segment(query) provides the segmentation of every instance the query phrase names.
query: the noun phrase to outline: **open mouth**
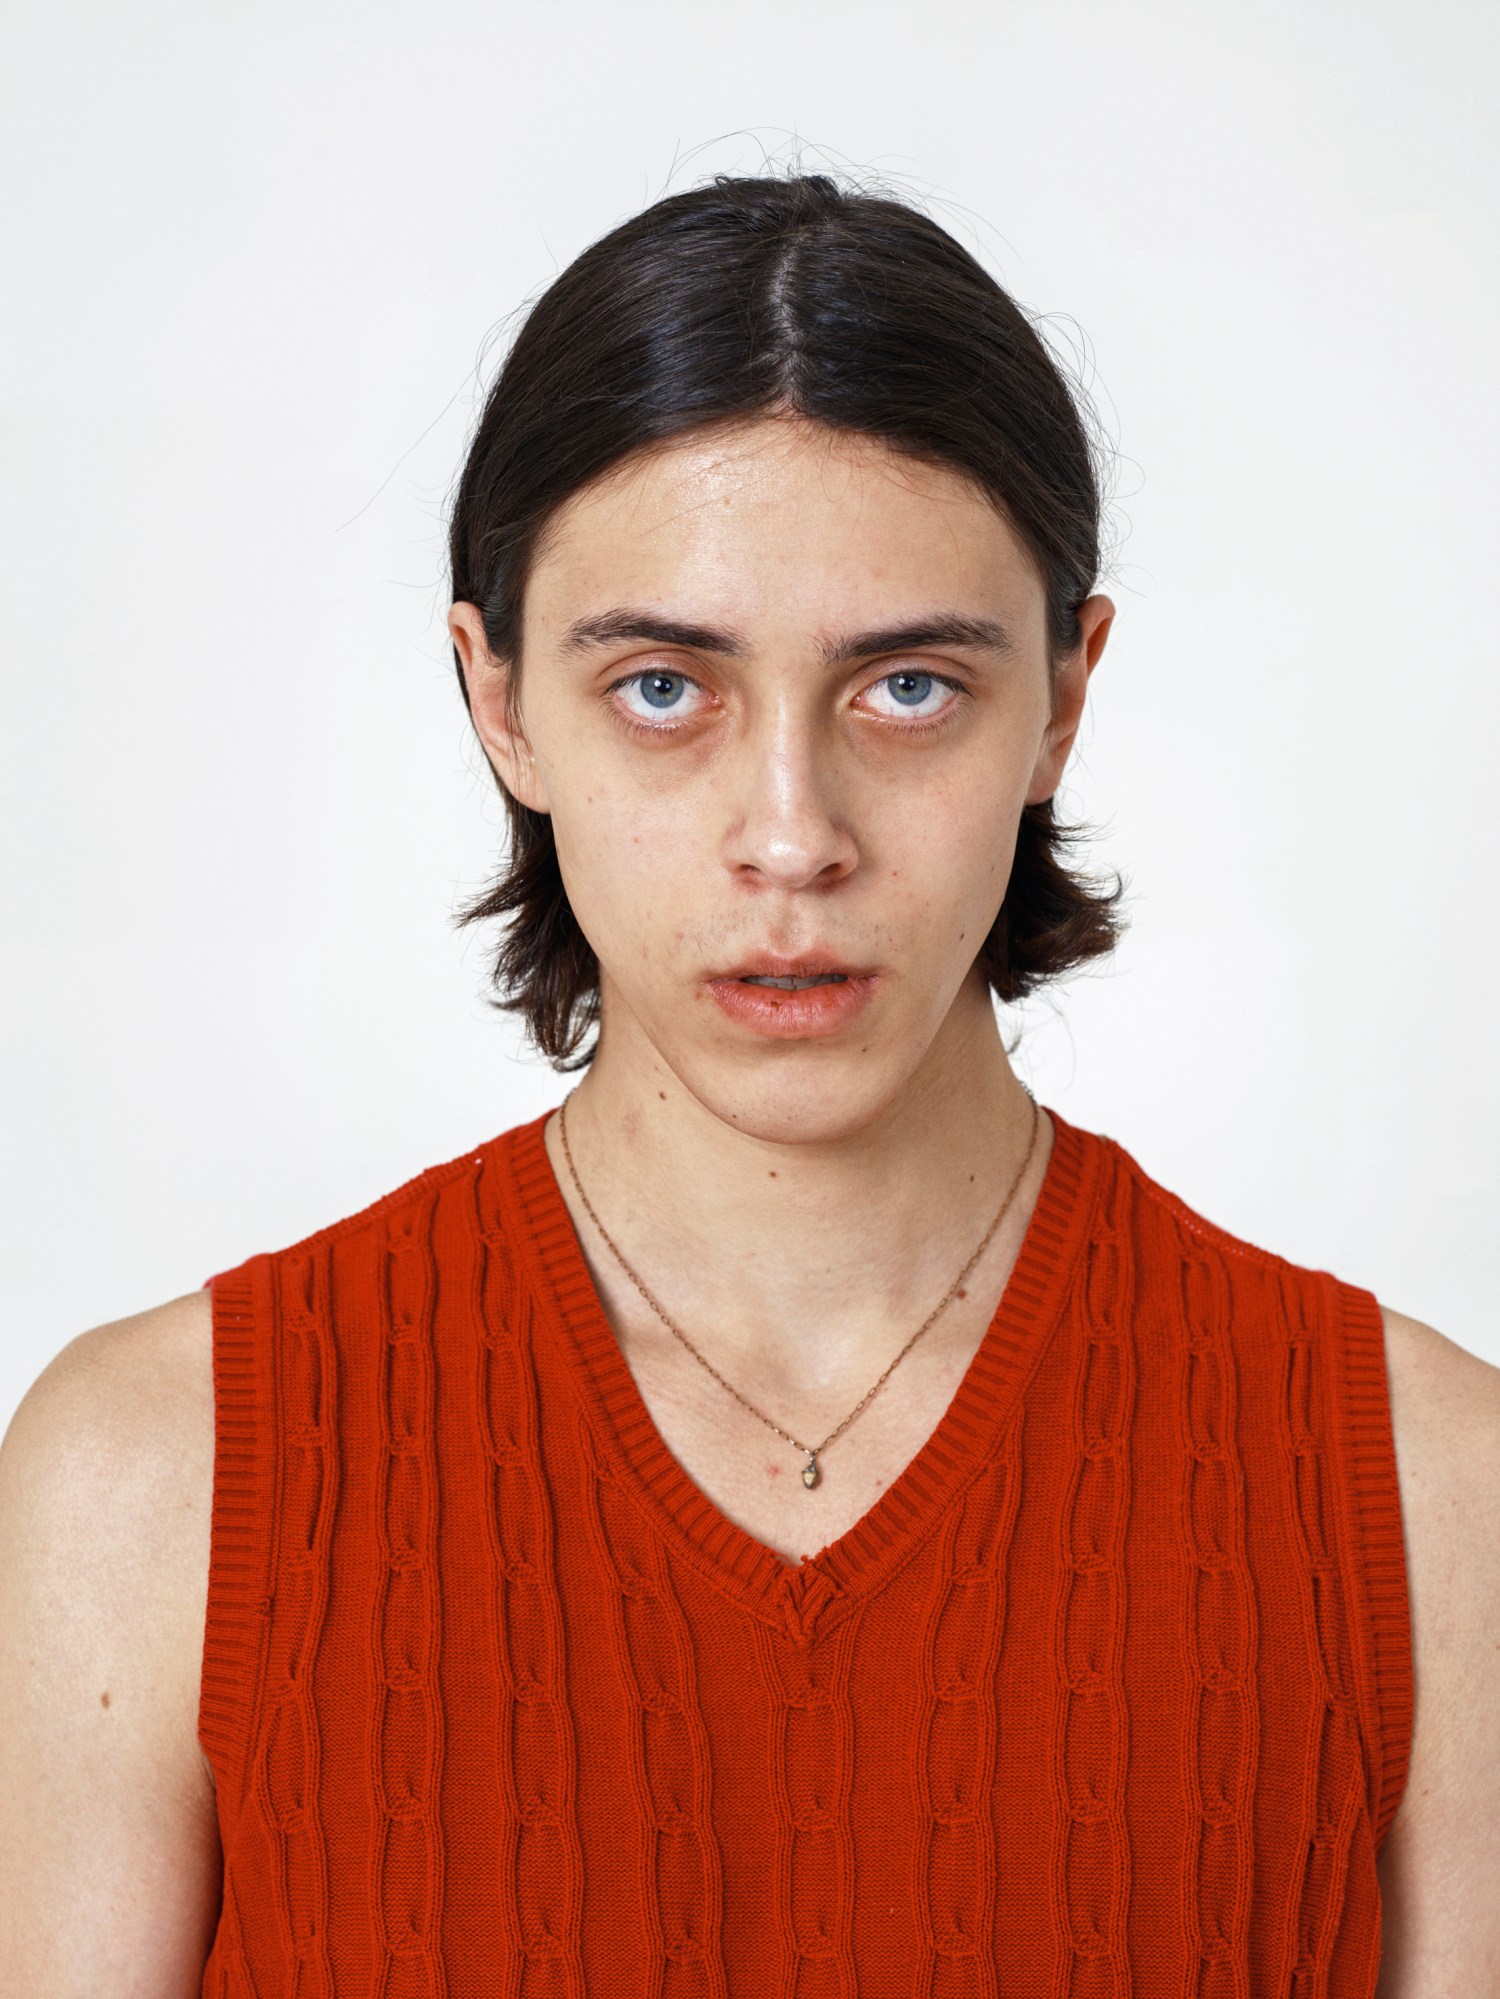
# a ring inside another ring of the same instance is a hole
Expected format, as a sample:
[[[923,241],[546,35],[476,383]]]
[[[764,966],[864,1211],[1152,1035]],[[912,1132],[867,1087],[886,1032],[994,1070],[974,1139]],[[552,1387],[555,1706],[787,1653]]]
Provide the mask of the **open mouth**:
[[[743,975],[738,983],[775,987],[783,990],[798,991],[826,983],[846,982],[848,974],[831,972],[804,977],[789,977],[765,975]]]
[[[727,1018],[741,1028],[759,1035],[790,1040],[815,1040],[843,1033],[869,1004],[880,977],[877,971],[818,969],[794,971],[731,971],[709,978],[706,990]]]

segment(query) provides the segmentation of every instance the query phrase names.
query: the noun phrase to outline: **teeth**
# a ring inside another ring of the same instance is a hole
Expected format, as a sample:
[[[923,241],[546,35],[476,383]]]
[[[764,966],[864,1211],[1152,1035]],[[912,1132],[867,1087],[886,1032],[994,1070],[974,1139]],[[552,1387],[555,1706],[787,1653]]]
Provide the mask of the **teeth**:
[[[754,975],[747,975],[741,982],[771,986],[786,990],[801,990],[825,983],[846,981],[847,975],[836,973],[827,973],[803,978]]]

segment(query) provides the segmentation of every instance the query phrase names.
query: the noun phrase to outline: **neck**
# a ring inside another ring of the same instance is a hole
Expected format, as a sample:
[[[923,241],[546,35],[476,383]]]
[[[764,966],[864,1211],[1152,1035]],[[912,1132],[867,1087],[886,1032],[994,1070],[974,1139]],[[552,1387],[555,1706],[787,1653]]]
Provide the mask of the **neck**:
[[[988,997],[889,1101],[854,1126],[805,1137],[761,1137],[707,1106],[646,1046],[637,1060],[622,1059],[620,1036],[601,1035],[600,1054],[568,1102],[566,1133],[579,1180],[601,1222],[646,1288],[681,1329],[714,1359],[815,1388],[883,1361],[935,1306],[979,1245],[1027,1155],[1033,1134],[1033,1106],[1009,1066]],[[655,1317],[588,1217],[572,1184],[556,1116],[546,1126],[547,1149],[616,1332]],[[1042,1118],[1027,1168],[1006,1216],[973,1274],[986,1319],[1014,1259],[1045,1171],[1051,1133]],[[974,1307],[944,1315],[973,1327]]]

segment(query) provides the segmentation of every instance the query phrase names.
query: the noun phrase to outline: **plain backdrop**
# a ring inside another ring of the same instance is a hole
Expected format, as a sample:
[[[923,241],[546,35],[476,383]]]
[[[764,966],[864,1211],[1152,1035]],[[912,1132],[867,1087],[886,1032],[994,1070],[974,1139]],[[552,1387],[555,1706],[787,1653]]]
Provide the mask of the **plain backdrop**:
[[[1094,859],[1128,876],[1133,924],[1114,962],[1006,1021],[1021,1075],[1070,1119],[1118,1138],[1156,1178],[1235,1233],[1354,1282],[1500,1360],[1495,919],[1500,288],[1500,13],[1478,0],[1210,7],[1157,0],[571,5],[8,2],[1,125],[3,309],[4,1260],[0,1424],[52,1353],[84,1328],[178,1295],[256,1251],[280,1247],[559,1099],[567,1086],[484,1001],[486,940],[451,917],[492,870],[503,816],[464,717],[444,636],[444,507],[509,318],[593,238],[659,195],[765,162],[868,172],[926,206],[1012,290],[1088,387],[1114,447],[1109,590],[1120,607],[1063,801],[1098,828]]]

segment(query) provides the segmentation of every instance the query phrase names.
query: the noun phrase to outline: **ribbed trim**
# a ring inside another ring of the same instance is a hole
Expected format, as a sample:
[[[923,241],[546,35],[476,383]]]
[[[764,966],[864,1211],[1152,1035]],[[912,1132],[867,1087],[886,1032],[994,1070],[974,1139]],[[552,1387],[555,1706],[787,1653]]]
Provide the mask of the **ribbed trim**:
[[[1377,1758],[1371,1803],[1375,1843],[1379,1847],[1398,1806],[1408,1774],[1413,1722],[1413,1680],[1410,1614],[1402,1517],[1390,1409],[1383,1317],[1374,1294],[1331,1278],[1330,1318],[1339,1335],[1336,1344],[1341,1377],[1333,1415],[1345,1464],[1354,1573],[1352,1580],[1359,1706]]]
[[[267,1624],[269,1572],[274,1526],[275,1448],[273,1426],[270,1259],[259,1256],[211,1280],[215,1422],[209,1572],[197,1733],[213,1768],[221,1825],[237,1813],[243,1783],[250,1725],[257,1697],[261,1646]]]
[[[909,1556],[991,1454],[1056,1322],[1067,1284],[1085,1240],[1098,1179],[1099,1141],[1048,1109],[1056,1133],[1046,1172],[1018,1256],[997,1309],[946,1411],[922,1448],[864,1516],[836,1540],[795,1569],[728,1519],[686,1475],[655,1426],[602,1307],[543,1139],[548,1112],[504,1135],[496,1144],[527,1222],[520,1244],[539,1307],[539,1324],[568,1366],[618,1476],[650,1505],[663,1529],[735,1596],[780,1624],[788,1619],[788,1598],[826,1627],[838,1613],[837,1597],[849,1604],[879,1587]]]

